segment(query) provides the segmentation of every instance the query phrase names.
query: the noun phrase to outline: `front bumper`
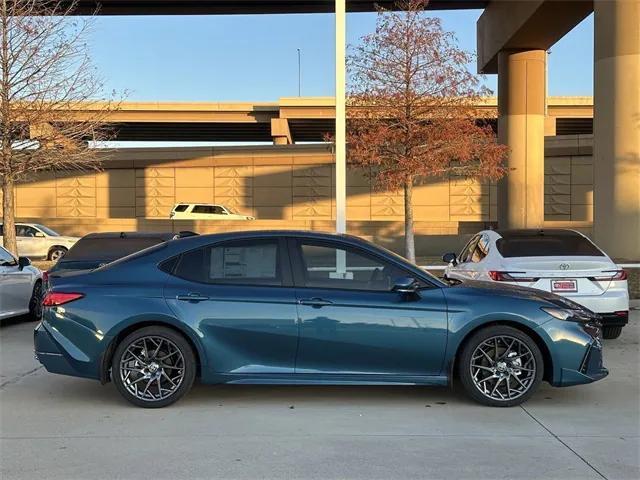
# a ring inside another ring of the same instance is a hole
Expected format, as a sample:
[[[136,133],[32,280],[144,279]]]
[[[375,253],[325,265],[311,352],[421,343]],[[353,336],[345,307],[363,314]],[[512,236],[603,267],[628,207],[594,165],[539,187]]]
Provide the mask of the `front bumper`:
[[[561,386],[567,386],[591,383],[600,380],[606,377],[610,372],[605,368],[603,364],[602,343],[599,339],[595,339],[589,346],[580,366],[579,370],[575,370],[562,368],[561,375]]]

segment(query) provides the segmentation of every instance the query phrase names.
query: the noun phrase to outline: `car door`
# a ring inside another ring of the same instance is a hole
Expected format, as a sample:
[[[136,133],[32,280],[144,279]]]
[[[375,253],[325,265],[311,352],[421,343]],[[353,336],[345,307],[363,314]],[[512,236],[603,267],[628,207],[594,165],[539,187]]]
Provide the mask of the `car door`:
[[[394,280],[400,277],[415,276],[394,263],[354,246],[334,241],[296,240],[291,239],[290,251],[294,252],[294,274],[300,326],[300,338],[296,363],[296,374],[388,375],[437,375],[441,372],[447,337],[447,319],[445,299],[441,289],[423,282],[424,288],[416,294],[402,294],[392,291]]]
[[[16,237],[18,252],[20,256],[37,257],[46,256],[47,251],[44,234],[33,227],[28,225],[18,224],[16,226]]]
[[[298,339],[298,331],[295,292],[292,284],[290,264],[284,240],[272,237],[229,241],[213,244],[184,253],[170,265],[172,277],[165,287],[164,294],[169,306],[179,318],[199,333],[206,350],[209,363],[215,373],[244,374],[256,374],[293,373]]]
[[[6,250],[0,246],[0,316],[6,316],[23,313],[27,311],[32,292],[31,289],[31,283],[32,277],[30,272],[21,270],[18,265],[17,259]]]

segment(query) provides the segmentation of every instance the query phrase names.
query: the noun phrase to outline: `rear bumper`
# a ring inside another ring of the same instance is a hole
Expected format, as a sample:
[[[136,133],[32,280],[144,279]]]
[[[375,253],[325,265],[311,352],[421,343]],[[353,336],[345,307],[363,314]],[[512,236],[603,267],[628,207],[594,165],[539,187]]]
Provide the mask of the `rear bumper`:
[[[611,313],[600,313],[601,318],[601,322],[604,327],[622,327],[628,324],[629,318],[629,311],[627,310],[619,312]]]
[[[611,289],[600,295],[586,295],[582,296],[574,295],[564,295],[569,299],[583,306],[596,313],[607,315],[612,312],[625,311],[629,311],[629,296],[627,290],[615,290]]]
[[[48,372],[53,373],[81,377],[95,379],[99,379],[98,370],[93,362],[88,362],[75,359],[64,349],[47,328],[44,322],[40,322],[34,329],[34,356],[45,368]]]

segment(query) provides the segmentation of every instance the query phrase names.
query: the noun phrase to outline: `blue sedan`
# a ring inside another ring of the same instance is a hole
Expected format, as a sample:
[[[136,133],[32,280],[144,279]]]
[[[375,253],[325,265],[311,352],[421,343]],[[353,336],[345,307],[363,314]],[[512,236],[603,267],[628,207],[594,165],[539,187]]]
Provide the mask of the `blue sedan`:
[[[204,383],[275,384],[382,384],[449,385],[457,375],[468,394],[483,405],[514,406],[528,399],[544,379],[556,387],[590,383],[608,375],[603,365],[599,316],[567,299],[541,291],[479,282],[450,286],[396,255],[356,237],[296,231],[274,231],[203,235],[162,243],[89,272],[51,276],[44,300],[44,317],[34,332],[35,355],[49,372],[113,382],[124,398],[141,407],[165,407],[188,392],[197,376]]]

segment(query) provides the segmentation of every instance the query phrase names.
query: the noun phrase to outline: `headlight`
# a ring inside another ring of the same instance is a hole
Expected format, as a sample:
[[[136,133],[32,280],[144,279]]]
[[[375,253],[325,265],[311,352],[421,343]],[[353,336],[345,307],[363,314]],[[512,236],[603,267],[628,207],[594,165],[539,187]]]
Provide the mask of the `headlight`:
[[[555,318],[561,320],[571,320],[574,315],[574,311],[566,309],[559,308],[545,307],[541,307],[541,311],[542,310],[550,315]]]

